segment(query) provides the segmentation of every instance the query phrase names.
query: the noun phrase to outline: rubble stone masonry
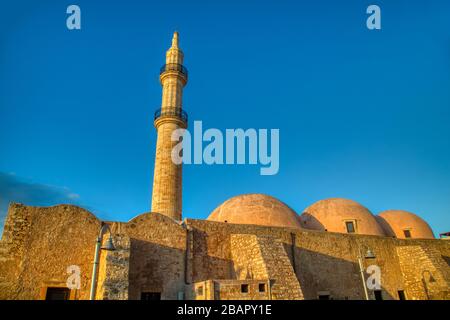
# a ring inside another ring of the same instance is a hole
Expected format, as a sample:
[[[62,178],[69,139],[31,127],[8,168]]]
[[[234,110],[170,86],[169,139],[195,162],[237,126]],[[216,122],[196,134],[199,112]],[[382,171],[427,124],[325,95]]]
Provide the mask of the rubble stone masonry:
[[[352,235],[289,228],[246,225],[187,219],[182,223],[164,215],[155,213],[144,213],[127,222],[109,222],[117,250],[112,252],[102,251],[100,262],[96,299],[140,299],[142,293],[159,293],[162,299],[202,298],[194,292],[203,283],[209,283],[209,289],[204,285],[208,299],[269,299],[269,292],[273,299],[316,299],[325,292],[331,299],[364,299],[364,294],[357,260],[360,253],[372,249],[376,259],[364,260],[364,268],[374,263],[380,267],[383,299],[399,299],[399,291],[404,291],[408,299],[449,299],[450,241],[431,239],[427,240],[401,239],[378,236]],[[101,222],[86,210],[70,205],[43,208],[12,204],[9,209],[0,248],[0,299],[44,299],[48,287],[64,287],[68,277],[67,266],[78,265],[81,271],[81,289],[71,291],[70,299],[89,299],[94,248]],[[261,292],[259,285],[269,281],[271,285]],[[248,284],[248,293],[242,291],[242,284]],[[372,290],[369,295],[374,298]]]

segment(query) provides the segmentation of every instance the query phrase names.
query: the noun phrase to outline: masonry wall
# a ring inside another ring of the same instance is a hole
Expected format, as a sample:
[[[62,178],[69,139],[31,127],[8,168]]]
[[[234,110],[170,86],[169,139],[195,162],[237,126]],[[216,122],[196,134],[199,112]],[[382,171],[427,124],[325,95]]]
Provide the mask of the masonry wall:
[[[129,299],[141,299],[141,292],[160,292],[162,299],[178,299],[180,293],[184,294],[185,288],[185,281],[186,237],[187,233],[186,228],[182,226],[176,221],[163,215],[157,213],[141,214],[127,223],[115,223],[113,227],[113,234],[117,229],[121,233],[127,234],[130,239]]]
[[[4,227],[4,231],[0,243],[0,299],[13,299],[17,297],[20,290],[20,287],[18,281],[20,275],[21,269],[19,266],[24,254],[24,243],[27,239],[31,216],[30,211],[26,208],[16,204],[12,204],[9,208]]]
[[[263,281],[253,280],[218,280],[214,282],[214,298],[218,300],[271,300],[270,293],[268,287],[268,283]],[[247,285],[247,292],[242,292],[242,285]],[[264,291],[260,291],[259,285],[262,284],[264,287]]]
[[[283,244],[290,241],[290,233],[284,228],[279,228],[261,227],[250,225],[239,225],[203,220],[186,219],[186,225],[192,229],[192,239],[193,243],[192,250],[192,258],[189,262],[192,282],[196,282],[211,279],[231,279],[235,278],[232,262],[231,245],[231,234],[238,234],[271,235],[282,240]],[[291,258],[291,252],[287,253]]]
[[[365,253],[369,248],[375,253],[376,258],[372,260],[364,260],[364,269],[373,264],[378,265],[381,269],[382,294],[384,299],[399,299],[398,290],[405,290],[408,298],[413,299],[415,294],[408,294],[408,289],[403,282],[403,276],[396,248],[400,246],[411,246],[418,245],[424,248],[431,248],[439,253],[442,260],[441,268],[449,268],[448,263],[450,255],[450,245],[449,241],[433,240],[417,240],[411,239],[403,240],[385,237],[341,234],[283,228],[276,228],[248,225],[238,225],[201,220],[193,220],[187,219],[187,223],[194,231],[194,242],[192,268],[194,282],[209,279],[233,279],[232,254],[230,246],[231,234],[253,234],[262,236],[267,235],[280,240],[283,244],[299,280],[305,299],[317,299],[320,292],[328,292],[332,299],[364,299],[364,293],[359,271],[358,260],[359,252]],[[369,295],[374,299],[372,290]]]
[[[364,298],[363,286],[359,270],[358,259],[359,254],[365,255],[368,248],[375,253],[376,258],[372,260],[363,259],[364,269],[373,264],[379,266],[381,270],[382,295],[384,299],[398,299],[398,290],[404,290],[403,281],[395,248],[398,241],[390,238],[374,236],[349,235],[332,233],[312,232],[298,232],[295,239],[295,255],[297,274],[307,299],[317,299],[319,292],[328,292],[332,299],[360,299]],[[372,291],[369,292],[373,299]]]
[[[9,210],[0,247],[0,299],[45,299],[46,287],[65,287],[69,274],[66,269],[72,265],[80,266],[81,288],[70,293],[71,299],[89,299],[95,242],[102,223],[86,210],[72,205],[62,205],[45,208],[13,204]],[[170,218],[156,213],[139,215],[128,223],[110,222],[115,237],[114,240],[117,250],[113,252],[101,251],[96,299],[141,299],[141,292],[160,292],[162,299],[177,299],[185,290],[186,228]]]
[[[271,280],[270,290],[271,292],[271,299],[287,299],[291,300],[303,298],[303,294],[291,262],[283,245],[279,239],[268,236],[258,236],[251,234],[231,234],[231,244],[232,262],[235,273],[238,280],[250,279],[259,280]],[[243,297],[249,296],[246,292]]]
[[[268,279],[268,272],[262,255],[260,246],[258,242],[257,236],[250,234],[233,234],[230,238],[231,243],[230,243],[233,271],[233,279],[243,280],[248,279]]]
[[[103,253],[99,279],[98,299],[140,299],[142,292],[160,292],[162,299],[179,299],[184,292],[188,294],[194,283],[209,281],[219,282],[250,280],[244,279],[247,266],[264,263],[268,278],[286,278],[275,273],[286,267],[297,277],[304,299],[317,299],[319,292],[328,292],[332,299],[360,299],[364,297],[357,261],[358,253],[370,249],[377,255],[374,260],[364,260],[365,267],[374,263],[381,268],[383,297],[387,299],[398,299],[398,290],[404,290],[408,299],[423,299],[425,292],[420,284],[422,272],[427,269],[437,281],[430,291],[433,299],[448,299],[444,288],[448,285],[450,253],[450,241],[436,240],[402,240],[385,237],[341,234],[283,228],[243,225],[188,219],[182,224],[161,214],[151,213],[138,216],[127,223],[111,223],[118,250],[110,255]],[[40,299],[45,297],[45,287],[65,287],[68,277],[67,268],[72,265],[79,265],[81,272],[81,288],[71,292],[71,299],[88,299],[95,241],[101,224],[90,212],[74,206],[64,205],[46,208],[30,207],[13,203],[9,210],[0,247],[0,299]],[[239,256],[239,248],[252,238],[256,239],[259,255]],[[223,290],[218,294],[233,296],[234,289],[230,291]],[[259,281],[268,279],[255,279],[256,269],[252,266],[253,279]],[[279,264],[279,255],[284,255],[282,269]]]
[[[90,280],[95,241],[101,223],[91,214],[85,210],[78,207],[67,205],[61,205],[47,208],[31,207],[18,204],[12,204],[9,209],[1,244],[3,255],[0,259],[0,270],[1,280],[5,285],[0,285],[0,299],[41,299],[45,298],[46,287],[65,287],[69,274],[66,269],[72,265],[79,266],[81,282],[79,290],[73,290],[70,298],[79,299],[87,299],[89,296]]]
[[[269,289],[269,281],[257,280],[245,279],[247,280],[210,280],[194,283],[186,287],[187,296],[185,297],[189,300],[271,300],[271,293]],[[242,293],[242,285],[247,285],[247,291]],[[261,291],[260,285],[263,286]]]
[[[129,296],[129,271],[130,249],[130,240],[127,234],[113,234],[113,242],[115,247],[115,251],[108,251],[102,250],[101,253],[100,258],[96,291],[96,300],[128,300]],[[109,237],[104,237],[104,241],[105,243]]]
[[[406,290],[412,299],[419,299],[442,300],[440,299],[450,300],[450,268],[446,267],[447,261],[441,258],[441,253],[433,247],[413,246],[398,246],[397,250],[404,279]]]

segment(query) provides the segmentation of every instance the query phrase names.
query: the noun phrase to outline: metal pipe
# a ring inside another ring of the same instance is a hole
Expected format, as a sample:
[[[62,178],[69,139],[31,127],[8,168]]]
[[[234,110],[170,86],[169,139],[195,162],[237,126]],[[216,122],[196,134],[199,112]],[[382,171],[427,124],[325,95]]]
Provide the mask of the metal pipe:
[[[93,266],[91,282],[90,295],[90,300],[95,300],[96,289],[97,279],[97,275],[99,262],[101,245],[102,245],[102,238],[104,234],[104,233],[107,229],[111,235],[111,231],[109,225],[105,223],[103,223],[100,229],[99,234],[97,238],[95,249],[94,259]]]
[[[365,279],[364,274],[363,266],[361,252],[360,255],[358,258],[359,265],[361,277],[363,284],[364,291],[366,300],[369,300],[369,297],[367,288]]]
[[[101,243],[101,239],[100,236],[97,240],[95,248],[94,261],[93,266],[91,283],[90,296],[90,300],[95,300],[96,287],[97,279],[97,272],[99,261]]]

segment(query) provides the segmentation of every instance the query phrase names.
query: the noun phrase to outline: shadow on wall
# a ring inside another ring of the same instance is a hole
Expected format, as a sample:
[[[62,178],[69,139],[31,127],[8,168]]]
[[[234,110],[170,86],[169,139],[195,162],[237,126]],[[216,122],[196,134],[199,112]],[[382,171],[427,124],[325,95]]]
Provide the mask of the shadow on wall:
[[[312,215],[306,212],[304,212],[299,218],[300,223],[303,228],[313,230],[327,231],[324,225],[317,219]]]
[[[230,246],[230,240],[228,236],[226,239],[217,239],[217,243],[209,244],[215,247],[221,247],[223,252],[229,252],[227,259],[215,257],[208,254],[208,245],[207,240],[209,236],[211,240],[216,238],[212,237],[205,232],[194,228],[193,233],[193,245],[192,282],[203,281],[211,279],[235,279],[235,277],[231,255]]]
[[[131,238],[131,244],[129,278],[129,300],[140,300],[143,293],[151,294],[153,293],[160,294],[161,299],[170,299],[174,300],[178,299],[178,292],[185,292],[185,285],[196,282],[214,279],[231,279],[230,271],[232,267],[231,261],[197,253],[206,247],[204,234],[199,233],[195,245],[197,254],[193,254],[186,265],[186,251],[139,239]]]
[[[396,237],[394,230],[392,228],[384,218],[379,216],[374,216],[376,220],[386,234],[387,236]]]
[[[304,295],[304,298],[310,300],[318,299],[320,295],[328,295],[332,299],[348,299],[359,300],[364,299],[364,290],[359,270],[359,266],[357,262],[345,260],[328,255],[296,247],[295,250],[295,271]],[[214,233],[206,233],[194,228],[194,245],[192,270],[193,282],[203,281],[213,279],[237,279],[230,253],[229,259],[222,259],[209,255],[207,246],[219,248],[222,254],[230,252],[230,242],[229,238],[224,238],[214,235]],[[252,268],[252,261],[249,261],[249,266],[244,272],[246,279],[253,279]],[[388,291],[381,287],[383,299],[388,300],[399,299],[393,296]],[[283,244],[292,264],[292,246],[288,244]],[[371,299],[375,299],[373,291],[370,294]],[[223,255],[228,258],[227,254]],[[366,273],[366,280],[368,276]]]
[[[448,256],[442,256],[442,257],[449,267],[450,267],[450,257]]]
[[[143,293],[159,294],[162,299],[172,299],[174,300],[178,298],[178,292],[184,292],[185,251],[180,249],[165,246],[147,241],[131,238],[129,277],[129,299],[134,300],[140,300]]]
[[[297,267],[295,271],[300,283],[305,299],[310,300],[319,299],[323,297],[338,300],[360,300],[365,298],[364,290],[358,263],[342,259],[312,251],[296,247],[295,252],[295,259]],[[393,300],[398,298],[393,296],[381,287],[383,300]],[[369,290],[369,298],[375,299],[373,291]],[[366,280],[369,275],[366,274]]]

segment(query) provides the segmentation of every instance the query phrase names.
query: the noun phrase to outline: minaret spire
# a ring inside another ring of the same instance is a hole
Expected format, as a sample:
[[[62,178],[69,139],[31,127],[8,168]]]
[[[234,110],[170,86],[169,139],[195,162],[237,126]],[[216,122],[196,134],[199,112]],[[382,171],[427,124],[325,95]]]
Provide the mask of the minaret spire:
[[[172,42],[172,47],[170,48],[174,48],[178,49],[178,44],[179,46],[178,39],[178,33],[176,30],[173,35]]]
[[[171,46],[166,53],[166,64],[160,69],[160,80],[162,87],[162,99],[161,108],[155,112],[154,125],[157,131],[157,141],[154,174],[152,198],[152,207],[151,211],[160,213],[180,221],[182,210],[182,165],[173,163],[171,156],[172,149],[179,142],[171,140],[172,132],[177,129],[187,127],[187,116],[186,112],[182,110],[182,95],[184,86],[187,84],[187,71],[183,64],[184,55],[179,46],[178,32],[174,32]]]

